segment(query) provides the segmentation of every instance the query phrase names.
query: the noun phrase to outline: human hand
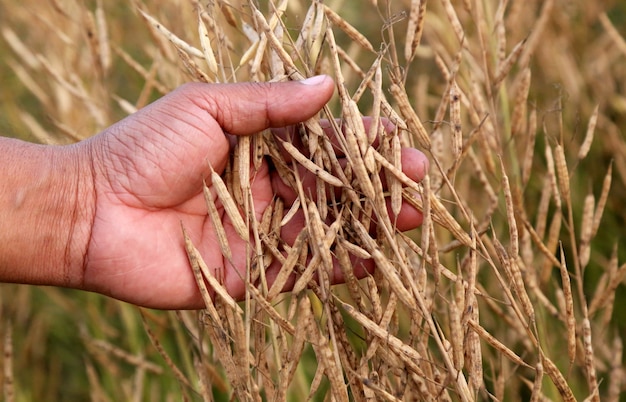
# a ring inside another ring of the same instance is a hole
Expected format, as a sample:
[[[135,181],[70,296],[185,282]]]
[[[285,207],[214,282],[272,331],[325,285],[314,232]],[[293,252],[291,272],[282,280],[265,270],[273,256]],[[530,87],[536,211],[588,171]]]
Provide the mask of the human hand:
[[[71,226],[72,247],[66,249],[65,261],[71,266],[61,283],[53,281],[48,282],[97,292],[141,306],[169,309],[200,308],[204,306],[188,261],[181,233],[181,222],[209,268],[223,273],[224,286],[233,297],[241,298],[246,290],[242,279],[248,257],[246,244],[229,224],[227,215],[222,214],[233,257],[232,263],[225,263],[208,215],[201,182],[210,177],[210,166],[221,175],[229,158],[230,144],[228,135],[249,135],[270,127],[284,127],[313,117],[333,94],[333,81],[328,77],[321,77],[310,82],[221,84],[187,84],[88,140],[72,146],[73,165],[78,167],[81,199],[77,207],[82,211]],[[276,194],[291,203],[294,196],[265,162],[254,174],[250,186],[258,219]],[[404,149],[403,155],[404,172],[416,181],[422,178],[427,167],[426,157],[417,150]],[[401,213],[402,231],[421,224],[421,214],[406,204]],[[281,234],[288,242],[296,237],[303,224],[296,221],[284,228]]]

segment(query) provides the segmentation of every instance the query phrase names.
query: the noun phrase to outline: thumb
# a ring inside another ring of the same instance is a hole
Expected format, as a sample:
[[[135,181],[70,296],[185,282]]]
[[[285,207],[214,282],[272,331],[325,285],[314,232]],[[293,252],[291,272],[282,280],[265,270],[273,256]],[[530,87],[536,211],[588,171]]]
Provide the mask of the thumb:
[[[311,117],[321,109],[331,96],[334,88],[332,79],[322,74],[305,80],[277,83],[261,83],[215,84],[208,86],[204,84],[192,84],[185,93],[196,106],[204,110],[215,119],[225,132],[237,135],[248,135],[270,127],[282,127],[303,121]]]
[[[107,130],[109,135],[96,136],[91,142],[105,167],[104,171],[117,173],[106,177],[117,193],[132,192],[131,196],[143,203],[161,207],[176,205],[201,191],[202,178],[210,175],[209,166],[221,173],[228,159],[229,142],[224,133],[240,135],[252,134],[270,127],[279,127],[304,121],[319,111],[332,95],[334,84],[329,76],[318,76],[302,81],[271,83],[209,84],[193,83],[185,85]],[[118,172],[124,172],[123,181],[119,176]]]

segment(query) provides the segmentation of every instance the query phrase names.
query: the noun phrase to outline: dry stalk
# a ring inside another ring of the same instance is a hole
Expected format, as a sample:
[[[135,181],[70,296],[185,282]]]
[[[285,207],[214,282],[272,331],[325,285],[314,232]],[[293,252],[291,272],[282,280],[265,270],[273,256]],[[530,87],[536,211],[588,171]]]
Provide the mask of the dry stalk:
[[[573,365],[576,357],[576,319],[574,313],[574,302],[569,273],[566,265],[564,252],[562,246],[560,248],[561,264],[559,265],[560,269],[565,306],[564,317],[565,315],[565,323],[567,334],[567,340],[569,361],[570,367]]]
[[[14,355],[13,344],[13,325],[10,319],[6,319],[3,328],[3,376],[2,381],[3,395],[3,399],[7,401],[15,401],[14,367],[13,366]]]
[[[580,103],[589,118],[580,149],[571,151],[567,139],[574,137],[567,113],[568,102],[557,101],[557,135],[550,137],[543,106],[548,54],[566,89],[583,88],[588,76],[611,71],[625,52],[624,40],[601,6],[591,3],[580,6],[586,16],[598,16],[604,30],[593,44],[599,49],[617,49],[580,66],[580,75],[568,49],[555,50],[572,26],[566,14],[554,12],[556,1],[528,4],[519,1],[437,2],[406,1],[407,15],[374,0],[362,5],[378,12],[362,12],[363,21],[352,21],[331,2],[303,4],[288,0],[260,4],[243,0],[181,3],[175,14],[167,4],[153,14],[149,0],[136,3],[137,19],[153,38],[138,48],[116,41],[120,30],[102,0],[73,9],[67,3],[51,2],[55,18],[42,12],[32,20],[51,29],[50,41],[66,46],[38,51],[18,29],[3,26],[2,35],[12,54],[9,66],[50,118],[50,125],[37,121],[35,113],[18,112],[15,119],[43,142],[76,141],[84,131],[84,120],[68,118],[71,109],[105,127],[110,124],[112,109],[132,113],[184,81],[222,82],[295,80],[321,73],[334,75],[339,93],[320,114],[298,125],[288,140],[267,130],[252,137],[239,138],[224,172],[212,172],[203,191],[215,241],[228,265],[234,258],[226,234],[234,233],[247,244],[249,257],[241,277],[246,287],[244,301],[235,301],[223,286],[224,273],[205,263],[184,230],[183,237],[193,273],[206,307],[196,324],[192,315],[179,314],[197,354],[189,366],[198,372],[190,375],[165,350],[143,316],[148,335],[184,394],[195,392],[210,401],[214,385],[234,399],[251,401],[296,399],[371,400],[477,400],[489,394],[502,400],[523,387],[529,387],[532,400],[544,400],[549,395],[543,379],[549,377],[564,400],[576,399],[574,382],[587,382],[589,401],[607,396],[617,401],[624,376],[621,364],[622,337],[612,331],[611,320],[626,270],[618,260],[617,245],[609,258],[593,246],[609,236],[601,231],[603,215],[617,216],[609,210],[613,163],[607,169],[600,194],[580,190],[577,167],[597,156],[594,138],[613,125],[593,102]],[[265,164],[297,195],[292,205],[275,198],[258,218],[249,183]],[[139,389],[160,372],[151,359],[104,340],[91,345],[138,368],[133,382]],[[433,167],[421,185],[412,180],[401,160],[402,147],[414,144],[428,154]],[[86,364],[92,399],[107,400],[106,383],[97,374],[118,369],[107,355]],[[139,81],[139,95],[107,91],[120,63]],[[402,234],[397,229],[411,206],[424,214],[421,231]],[[587,308],[583,270],[595,269],[608,261]],[[606,90],[622,79],[618,74],[593,87],[595,95],[614,100],[603,107],[611,114],[620,100]],[[283,230],[301,222],[303,227],[289,245],[280,236]],[[620,178],[626,169],[623,157],[614,158]],[[345,287],[330,287],[339,275],[346,281]],[[569,366],[561,367],[557,356],[567,353]],[[376,35],[366,29],[379,17]],[[380,31],[384,40],[378,51],[374,45]],[[619,157],[621,141],[610,143]],[[5,369],[4,394],[11,390]],[[368,131],[361,114],[371,114]],[[141,399],[138,390],[122,394]],[[545,157],[535,150],[545,142]],[[315,359],[317,366],[309,371],[305,366]],[[562,280],[552,280],[557,266]],[[573,221],[581,204],[581,221]],[[597,386],[608,377],[609,387]],[[48,125],[61,135],[50,135]],[[293,284],[290,295],[281,292]],[[398,23],[408,16],[406,28]]]

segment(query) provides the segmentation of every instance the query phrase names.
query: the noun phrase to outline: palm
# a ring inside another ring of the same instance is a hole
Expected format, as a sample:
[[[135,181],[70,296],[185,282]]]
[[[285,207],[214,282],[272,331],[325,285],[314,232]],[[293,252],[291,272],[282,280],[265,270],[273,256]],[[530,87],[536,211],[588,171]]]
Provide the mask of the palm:
[[[224,262],[212,223],[207,216],[205,201],[202,193],[193,194],[185,201],[171,205],[154,206],[139,202],[129,202],[124,200],[134,198],[133,194],[114,194],[98,196],[98,212],[94,223],[92,238],[99,242],[90,257],[90,271],[94,273],[93,281],[108,288],[99,290],[114,297],[142,305],[178,305],[182,306],[201,305],[201,300],[182,243],[181,224],[184,226],[210,268],[225,275],[224,280],[229,293],[237,297],[243,293],[243,283],[240,279],[240,272],[224,269]],[[253,188],[256,208],[261,211],[265,209],[272,195],[266,168],[254,177]],[[246,245],[233,230],[226,216],[223,221],[233,253],[233,267],[245,267]],[[99,193],[105,194],[110,191],[105,184]]]
[[[219,172],[223,171],[229,152],[229,142],[219,123],[200,108],[180,108],[166,99],[141,112],[146,121],[155,114],[162,124],[147,125],[143,120],[126,120],[111,128],[109,137],[94,138],[96,159],[102,163],[95,166],[95,189],[96,209],[84,281],[88,288],[140,305],[178,307],[201,306],[201,299],[182,244],[181,224],[188,232],[210,268],[224,272],[227,289],[235,296],[241,294],[243,287],[239,273],[226,270],[213,227],[207,215],[206,205],[202,191],[202,178],[207,177],[210,165]],[[257,210],[263,212],[272,196],[267,165],[254,175],[253,190]],[[224,223],[234,255],[243,261],[234,261],[236,266],[245,266],[245,245],[229,226],[228,218]]]

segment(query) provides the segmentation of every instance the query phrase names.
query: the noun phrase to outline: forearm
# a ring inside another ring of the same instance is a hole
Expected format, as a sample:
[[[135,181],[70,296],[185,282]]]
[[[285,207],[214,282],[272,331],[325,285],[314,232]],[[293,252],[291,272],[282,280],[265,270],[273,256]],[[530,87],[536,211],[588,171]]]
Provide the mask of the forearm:
[[[90,228],[90,219],[93,215],[92,195],[84,176],[91,172],[81,172],[82,167],[75,147],[42,146],[6,138],[0,138],[0,176],[3,182],[0,188],[0,281],[77,287],[81,286],[84,256]]]

